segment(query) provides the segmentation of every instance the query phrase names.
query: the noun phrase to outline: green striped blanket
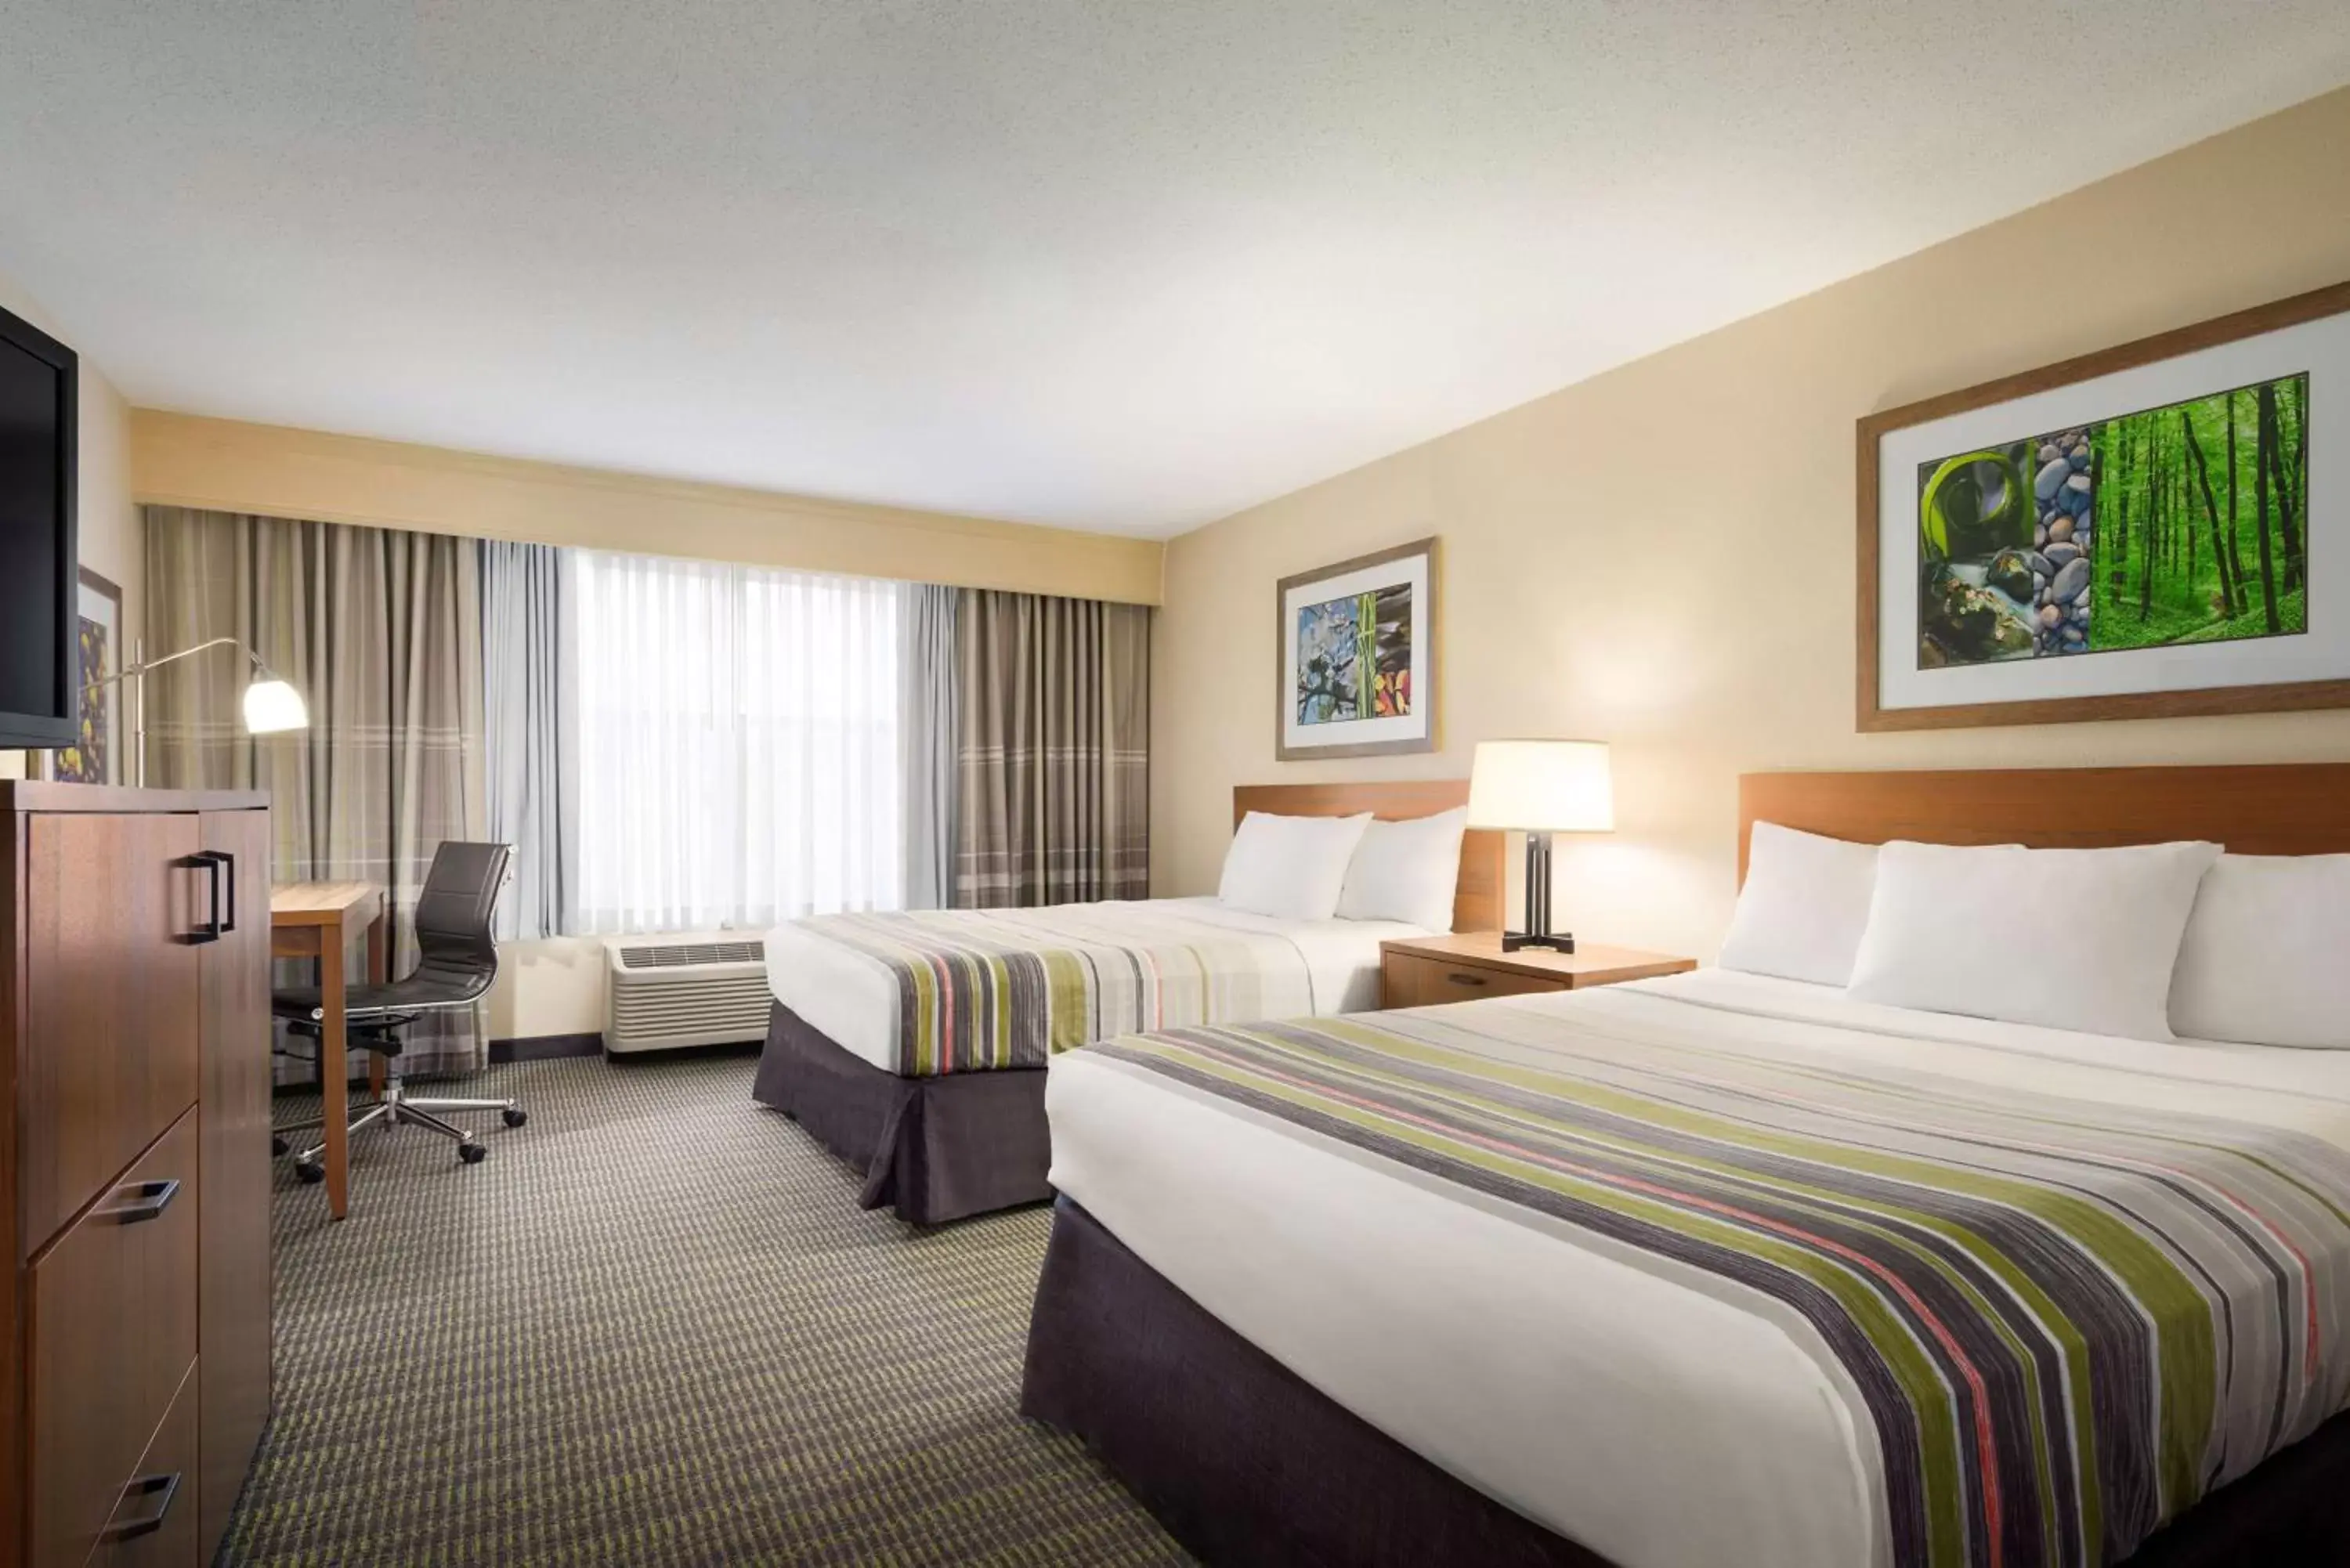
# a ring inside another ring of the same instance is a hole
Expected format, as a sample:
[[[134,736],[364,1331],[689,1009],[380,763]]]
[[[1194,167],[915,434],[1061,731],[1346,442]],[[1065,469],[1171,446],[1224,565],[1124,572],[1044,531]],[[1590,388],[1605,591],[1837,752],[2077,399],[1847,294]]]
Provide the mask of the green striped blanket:
[[[1883,1036],[1883,1052],[1774,1049],[1733,1033],[1638,1026],[1635,1008],[1547,998],[1308,1022],[1189,1028],[1107,1042],[1088,1051],[1485,1194],[1535,1223],[1565,1223],[1654,1273],[1807,1322],[1810,1351],[1851,1407],[1861,1442],[1876,1435],[1891,1560],[1899,1564],[2098,1564],[2124,1557],[2164,1521],[2343,1408],[2350,1395],[2350,1154],[2261,1105],[2172,1085],[2102,1097],[2082,1079],[2021,1069],[2001,1083],[1929,1071],[1915,1043]]]
[[[891,972],[899,996],[895,1071],[908,1076],[1044,1065],[1052,1054],[1119,1033],[1185,1023],[1312,1013],[1315,1003],[1305,958],[1286,937],[1221,924],[1170,900],[1080,904],[1041,909],[831,915],[798,921],[802,929],[853,950]]]

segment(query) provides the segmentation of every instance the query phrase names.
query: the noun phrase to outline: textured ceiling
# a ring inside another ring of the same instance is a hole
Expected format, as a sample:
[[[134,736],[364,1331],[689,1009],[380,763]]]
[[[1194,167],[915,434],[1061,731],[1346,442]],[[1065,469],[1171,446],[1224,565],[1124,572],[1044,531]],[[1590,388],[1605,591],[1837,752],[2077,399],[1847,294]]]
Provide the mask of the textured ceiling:
[[[869,5],[825,0],[532,0],[400,5],[385,0],[0,0],[0,268],[46,305],[136,403],[628,470],[1118,531],[1167,535],[1341,471],[2350,79],[2350,6],[2340,0],[1877,0],[1873,3],[995,0]]]

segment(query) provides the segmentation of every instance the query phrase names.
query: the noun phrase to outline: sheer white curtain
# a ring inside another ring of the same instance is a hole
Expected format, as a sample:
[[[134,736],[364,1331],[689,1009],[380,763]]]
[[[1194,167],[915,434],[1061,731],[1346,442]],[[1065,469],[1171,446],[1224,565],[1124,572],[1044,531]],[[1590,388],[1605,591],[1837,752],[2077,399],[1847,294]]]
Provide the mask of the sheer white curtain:
[[[807,913],[898,907],[901,898],[898,586],[889,582],[580,550],[576,567],[580,918],[587,931],[613,933],[768,925]]]

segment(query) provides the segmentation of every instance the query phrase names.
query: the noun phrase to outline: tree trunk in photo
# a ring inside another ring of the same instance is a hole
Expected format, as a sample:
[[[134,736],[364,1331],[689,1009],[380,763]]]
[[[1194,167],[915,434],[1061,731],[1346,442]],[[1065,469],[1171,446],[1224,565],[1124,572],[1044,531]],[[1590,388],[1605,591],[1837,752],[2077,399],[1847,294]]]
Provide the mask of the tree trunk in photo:
[[[2220,578],[2223,617],[2231,621],[2238,612],[2236,593],[2226,553],[2222,545],[2217,508],[2210,481],[2207,461],[2193,428],[2189,410],[2181,409],[2181,423],[2199,485],[2215,563]]]
[[[2304,379],[2296,383],[2293,400],[2293,420],[2290,441],[2284,444],[2284,472],[2293,487],[2296,514],[2306,522],[2306,471],[2303,463],[2307,412],[2307,386]]]
[[[2267,444],[2279,514],[2279,533],[2284,562],[2283,584],[2288,592],[2304,583],[2303,555],[2298,522],[2294,475],[2288,470],[2282,429],[2274,399],[2274,382],[2262,389],[2270,401],[2268,417],[2272,430]]]
[[[2270,475],[2269,449],[2273,439],[2273,383],[2267,383],[2259,389],[2254,463],[2256,485],[2257,543],[2267,630],[2272,636],[2281,630],[2271,538],[2269,483]]]
[[[2179,554],[2183,565],[2186,585],[2191,597],[2193,591],[2193,576],[2198,550],[2198,535],[2195,528],[2194,483],[2189,458],[2182,440],[2178,464],[2178,494],[2180,508],[2178,515],[2180,535]]]
[[[2108,563],[2106,580],[2108,587],[2117,591],[2126,585],[2130,543],[2130,485],[2137,474],[2126,425],[2122,425],[2116,444],[2116,458],[2110,517],[2100,517],[2099,527],[2109,546],[2106,553]]]
[[[2141,543],[2137,614],[2141,623],[2148,618],[2152,593],[2152,575],[2158,548],[2162,468],[2159,444],[2151,439],[2155,432],[2150,428],[2148,444],[2150,462],[2146,511],[2141,523],[2143,537]]]
[[[2172,443],[2166,441],[2170,460],[2164,475],[2162,522],[2163,550],[2159,569],[2164,580],[2158,587],[2167,594],[2177,570],[2178,519],[2178,472],[2184,459]]]
[[[2177,553],[2177,504],[2178,468],[2181,460],[2176,451],[2169,451],[2170,462],[2164,471],[2161,503],[2161,551],[2160,570],[2167,576],[2175,571]]]
[[[2196,500],[2195,479],[2187,448],[2188,441],[2182,437],[2178,471],[2178,496],[2180,503],[2181,549],[2189,573],[2189,586],[2191,593],[2193,564],[2198,557],[2200,543],[2196,527]]]
[[[2154,568],[2166,573],[2171,569],[2171,470],[2165,468],[2162,472],[2162,504],[2155,508],[2155,524],[2162,533],[2162,549]],[[2155,440],[2162,440],[2162,425],[2155,425]]]
[[[2237,404],[2235,392],[2231,390],[2226,398],[2227,419],[2228,510],[2227,531],[2227,550],[2235,578],[2241,584],[2245,578],[2245,567],[2240,546],[2238,526],[2238,499],[2241,488],[2237,448]]]

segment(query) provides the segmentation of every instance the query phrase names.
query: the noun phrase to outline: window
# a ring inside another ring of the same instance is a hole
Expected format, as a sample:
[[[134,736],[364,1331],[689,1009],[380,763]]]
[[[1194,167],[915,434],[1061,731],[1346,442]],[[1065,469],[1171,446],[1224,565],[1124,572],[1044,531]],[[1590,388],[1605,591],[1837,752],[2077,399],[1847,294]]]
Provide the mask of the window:
[[[765,926],[805,914],[897,907],[901,899],[897,585],[881,581],[582,550],[570,556],[577,680],[580,918],[587,931],[602,933]]]

